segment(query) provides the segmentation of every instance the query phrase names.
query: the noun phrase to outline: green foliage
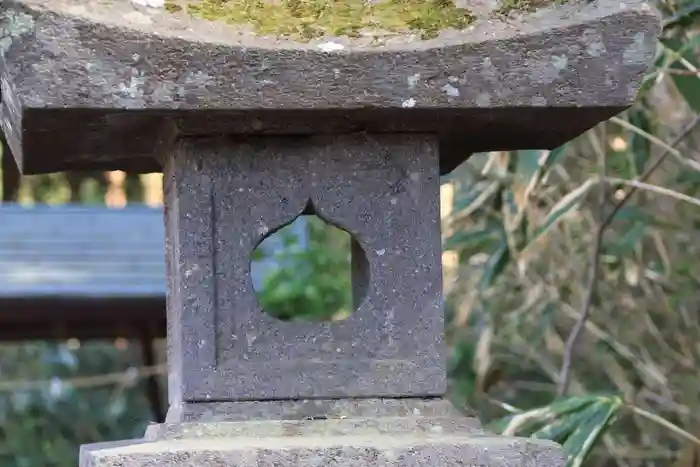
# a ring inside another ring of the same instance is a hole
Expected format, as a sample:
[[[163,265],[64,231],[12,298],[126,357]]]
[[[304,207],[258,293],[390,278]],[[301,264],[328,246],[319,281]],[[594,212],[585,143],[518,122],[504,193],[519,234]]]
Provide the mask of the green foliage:
[[[5,345],[0,347],[0,371],[4,378],[0,386],[0,467],[75,467],[78,462],[78,445],[85,443],[141,437],[150,416],[143,384],[132,365],[138,365],[138,359],[133,350],[120,351],[109,345],[98,343],[86,345],[77,350],[70,350],[63,345],[37,343],[20,345]],[[93,376],[115,371],[118,377],[110,385]]]
[[[662,39],[664,50],[664,64],[665,70],[671,74],[671,78],[677,90],[683,97],[690,108],[696,113],[700,113],[700,88],[698,85],[698,71],[700,68],[700,59],[698,58],[700,49],[700,34],[687,40],[683,37],[673,36]]]
[[[272,257],[279,265],[265,279],[258,296],[261,306],[269,313],[279,319],[327,320],[342,319],[348,316],[352,311],[352,301],[350,263],[350,235],[343,231],[327,224],[316,216],[305,216],[305,226],[309,235],[308,245],[299,249],[298,238],[290,225],[274,234],[282,237],[285,247],[272,253]],[[263,255],[255,259],[264,259]]]
[[[498,433],[514,436],[521,436],[552,440],[562,444],[568,457],[567,467],[580,467],[604,433],[616,419],[624,405],[622,399],[616,396],[591,396],[571,397],[560,400],[546,406],[514,414],[493,423],[488,427]]]
[[[645,80],[635,107],[555,150],[500,152],[471,157],[459,176],[450,178],[457,191],[445,248],[459,253],[459,279],[448,300],[448,338],[453,350],[450,372],[457,403],[475,407],[494,431],[550,439],[562,443],[569,457],[568,465],[667,465],[673,449],[687,442],[697,450],[700,401],[690,382],[695,380],[700,361],[700,349],[689,343],[700,340],[700,328],[695,311],[700,303],[700,268],[697,230],[700,225],[700,162],[697,151],[697,136],[692,135],[675,149],[667,146],[700,111],[700,32],[697,28],[698,0],[659,5],[667,18],[654,68]],[[591,309],[573,357],[572,397],[556,398],[565,343],[581,311],[587,287],[591,248],[600,222],[664,151],[670,155],[613,217],[598,252],[601,265]],[[625,455],[642,450],[631,464]],[[619,394],[615,396],[592,396],[599,392]],[[662,451],[666,461],[656,464]],[[597,200],[603,188],[604,202]]]

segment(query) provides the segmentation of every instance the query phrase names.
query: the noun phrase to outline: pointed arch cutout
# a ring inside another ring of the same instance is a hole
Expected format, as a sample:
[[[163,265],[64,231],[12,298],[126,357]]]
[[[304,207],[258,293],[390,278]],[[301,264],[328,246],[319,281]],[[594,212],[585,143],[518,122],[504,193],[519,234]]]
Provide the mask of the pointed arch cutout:
[[[260,308],[270,316],[285,321],[297,320],[312,321],[339,321],[347,318],[358,309],[366,298],[369,287],[369,262],[359,241],[348,231],[319,213],[313,200],[309,197],[300,212],[294,219],[270,230],[260,238],[251,256],[250,270],[253,289]]]

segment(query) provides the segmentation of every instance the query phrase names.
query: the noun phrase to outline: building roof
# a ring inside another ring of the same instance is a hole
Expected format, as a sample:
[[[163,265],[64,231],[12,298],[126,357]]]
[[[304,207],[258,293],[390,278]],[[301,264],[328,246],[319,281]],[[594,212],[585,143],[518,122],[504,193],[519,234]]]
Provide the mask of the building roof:
[[[166,276],[164,249],[163,209],[132,205],[122,209],[110,209],[103,206],[68,205],[27,207],[11,204],[0,204],[0,340],[63,337],[97,338],[102,337],[135,337],[146,332],[158,336],[165,336],[165,310]],[[256,261],[252,270],[254,286],[259,287],[264,277],[276,261],[270,257]],[[294,230],[302,245],[306,242],[302,223],[295,223]],[[268,251],[277,249],[275,236],[264,241],[263,248]]]
[[[81,297],[114,298],[161,297],[165,292],[164,232],[162,210],[139,206],[116,210],[99,207],[75,206],[44,206],[27,208],[14,205],[1,205],[0,210],[0,297]]]
[[[26,207],[4,203],[0,208],[0,339],[27,339],[61,337],[97,338],[134,337],[147,332],[157,336],[165,336],[165,283],[164,230],[162,209],[135,206],[117,210],[98,206],[67,205]]]

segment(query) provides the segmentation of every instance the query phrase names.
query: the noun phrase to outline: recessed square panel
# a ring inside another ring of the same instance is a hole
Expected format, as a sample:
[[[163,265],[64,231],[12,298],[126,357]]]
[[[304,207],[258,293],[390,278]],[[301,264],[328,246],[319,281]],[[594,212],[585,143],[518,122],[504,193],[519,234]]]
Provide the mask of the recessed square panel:
[[[178,314],[183,324],[172,327],[177,344],[172,347],[182,375],[175,381],[186,401],[351,397],[426,396],[444,394],[445,385],[439,208],[439,168],[436,139],[429,136],[355,136],[336,137],[251,139],[244,141],[221,140],[186,144],[171,162],[171,192],[177,192],[171,208],[178,207],[179,233],[168,231],[175,242],[171,247],[177,260],[171,264],[177,278],[169,305],[171,320]],[[263,312],[254,293],[250,273],[251,253],[263,238],[297,218],[312,205],[316,215],[353,235],[353,281],[358,307],[351,316],[342,322],[310,323],[279,321]]]

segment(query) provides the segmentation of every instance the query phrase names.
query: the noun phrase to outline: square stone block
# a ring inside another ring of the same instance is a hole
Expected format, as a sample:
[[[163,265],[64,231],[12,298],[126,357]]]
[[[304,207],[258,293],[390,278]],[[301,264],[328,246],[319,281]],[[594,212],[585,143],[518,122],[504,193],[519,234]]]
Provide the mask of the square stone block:
[[[168,310],[171,403],[215,401],[351,397],[428,396],[444,395],[446,385],[440,237],[438,139],[435,135],[407,134],[357,135],[336,136],[184,139],[165,165],[166,243],[169,285]],[[250,260],[255,247],[267,236],[309,211],[353,236],[353,287],[357,309],[346,321],[325,323],[282,322],[266,314],[260,307],[251,283]]]

